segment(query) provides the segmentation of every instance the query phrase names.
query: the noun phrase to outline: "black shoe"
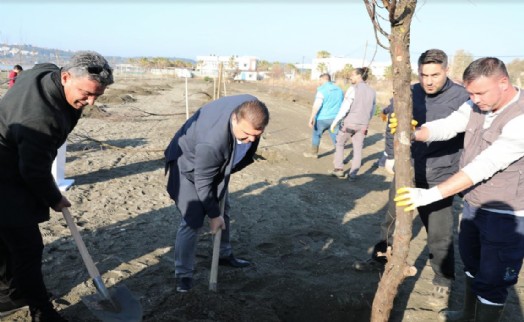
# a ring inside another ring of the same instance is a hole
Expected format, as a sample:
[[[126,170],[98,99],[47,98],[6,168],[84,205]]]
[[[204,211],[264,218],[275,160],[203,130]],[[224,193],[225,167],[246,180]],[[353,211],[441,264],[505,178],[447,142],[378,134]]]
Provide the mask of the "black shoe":
[[[68,322],[68,320],[64,318],[56,311],[52,308],[44,309],[36,309],[30,308],[32,322]]]
[[[190,277],[182,277],[180,278],[176,278],[176,291],[180,293],[185,293],[189,292],[192,287],[192,278]]]
[[[15,300],[7,299],[7,301],[0,301],[0,317],[3,317],[11,314],[17,311],[28,308],[26,301],[23,299],[19,299]]]
[[[366,272],[364,271],[370,272],[383,271],[385,267],[385,262],[380,261],[372,258],[369,259],[364,261],[355,261],[353,264],[353,268],[357,271]]]
[[[249,261],[237,258],[232,254],[227,257],[221,258],[219,258],[219,265],[226,266],[230,266],[236,268],[240,268],[248,266],[252,264]]]

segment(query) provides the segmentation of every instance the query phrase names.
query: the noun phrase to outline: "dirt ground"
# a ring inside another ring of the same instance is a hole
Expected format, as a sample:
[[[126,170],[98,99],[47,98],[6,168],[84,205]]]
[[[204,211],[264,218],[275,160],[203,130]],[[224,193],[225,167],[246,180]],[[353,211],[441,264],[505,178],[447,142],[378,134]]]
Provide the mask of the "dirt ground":
[[[377,240],[381,221],[387,200],[387,191],[392,177],[381,168],[372,167],[383,151],[383,132],[385,125],[378,117],[373,119],[365,144],[363,163],[358,179],[353,183],[326,175],[332,166],[333,147],[326,133],[322,140],[320,159],[305,159],[301,153],[310,147],[311,132],[306,125],[315,90],[295,89],[275,83],[227,84],[227,94],[251,93],[265,102],[270,109],[271,120],[260,144],[257,162],[233,176],[230,184],[233,246],[236,256],[253,261],[254,265],[245,269],[219,268],[217,294],[208,290],[212,248],[211,237],[204,228],[198,247],[194,289],[189,294],[178,294],[175,290],[173,245],[180,216],[166,192],[163,162],[163,150],[186,117],[183,79],[119,79],[97,103],[97,107],[88,110],[68,139],[66,177],[76,182],[65,194],[72,203],[71,209],[89,251],[109,288],[121,284],[126,285],[141,302],[144,310],[144,321],[272,321],[301,322],[334,321],[369,321],[372,301],[381,274],[374,272],[355,272],[351,266],[355,260],[369,258],[368,250]],[[48,288],[56,298],[54,302],[63,315],[72,321],[97,321],[80,299],[96,292],[61,214],[53,212],[51,220],[41,225],[45,243],[43,270]],[[418,270],[416,276],[406,279],[399,290],[390,321],[437,321],[437,312],[448,305],[447,301],[438,301],[431,298],[433,273],[427,261],[426,233],[416,217],[409,260]],[[524,286],[522,281],[511,290],[503,321],[523,321]],[[190,78],[188,99],[191,113],[208,100],[214,84]],[[448,304],[453,308],[461,308],[463,275],[461,261],[457,255],[456,264],[458,276]],[[29,321],[28,312],[22,311],[2,319],[2,321]],[[457,221],[461,203],[457,200]],[[351,147],[346,152],[350,161]]]

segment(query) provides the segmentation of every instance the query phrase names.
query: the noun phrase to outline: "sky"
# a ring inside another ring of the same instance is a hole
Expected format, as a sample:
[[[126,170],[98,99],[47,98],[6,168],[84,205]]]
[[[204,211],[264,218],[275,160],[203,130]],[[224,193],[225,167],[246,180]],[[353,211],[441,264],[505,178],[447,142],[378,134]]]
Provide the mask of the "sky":
[[[0,0],[0,43],[17,44],[30,44],[34,46],[67,50],[93,50],[108,56],[139,57],[176,57],[196,60],[196,56],[213,54],[222,56],[247,55],[272,62],[299,63],[310,63],[318,51],[324,50],[338,57],[371,59],[376,51],[375,61],[390,62],[389,51],[376,45],[373,27],[362,0],[172,0],[79,0]],[[451,58],[457,50],[464,50],[475,57],[496,56],[508,63],[516,58],[524,59],[524,43],[519,36],[522,32],[524,0],[419,0],[411,27],[410,57],[414,62],[421,53],[430,48],[438,48],[446,51]]]

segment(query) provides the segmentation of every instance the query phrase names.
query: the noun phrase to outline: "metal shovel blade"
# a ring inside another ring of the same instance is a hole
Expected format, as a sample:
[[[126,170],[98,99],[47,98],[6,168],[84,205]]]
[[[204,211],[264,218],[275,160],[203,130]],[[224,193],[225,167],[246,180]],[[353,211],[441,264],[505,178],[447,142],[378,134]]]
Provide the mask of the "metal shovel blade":
[[[139,301],[135,299],[129,290],[124,284],[110,288],[109,292],[111,300],[106,299],[98,293],[82,297],[82,301],[95,316],[104,322],[142,322],[143,310]]]

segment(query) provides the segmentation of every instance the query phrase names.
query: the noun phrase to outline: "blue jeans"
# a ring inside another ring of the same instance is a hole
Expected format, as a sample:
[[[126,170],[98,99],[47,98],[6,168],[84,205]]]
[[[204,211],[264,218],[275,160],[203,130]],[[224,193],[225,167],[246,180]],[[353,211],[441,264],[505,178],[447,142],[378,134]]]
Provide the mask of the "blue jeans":
[[[334,119],[325,119],[323,120],[316,120],[315,124],[313,128],[312,142],[312,146],[317,146],[317,148],[320,144],[321,137],[326,130],[329,132],[331,139],[334,145],[336,142],[336,134],[331,132],[329,129]]]
[[[508,294],[507,288],[517,283],[519,273],[521,269],[524,256],[524,217],[518,217],[513,215],[496,213],[472,206],[464,201],[463,216],[460,224],[459,243],[459,248],[465,271],[469,272],[474,278],[472,286],[473,292],[477,295],[492,302],[501,304],[506,302]]]

